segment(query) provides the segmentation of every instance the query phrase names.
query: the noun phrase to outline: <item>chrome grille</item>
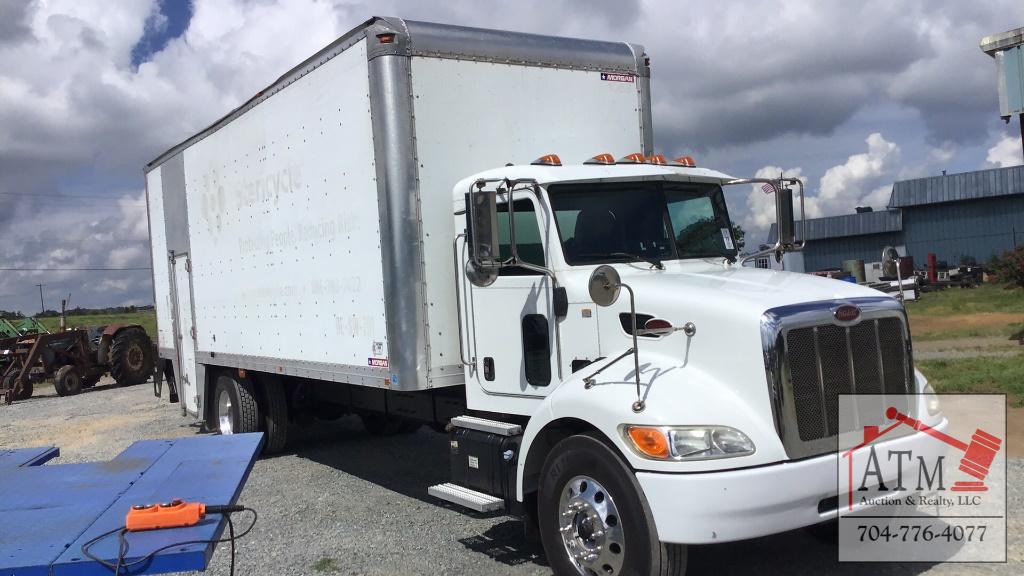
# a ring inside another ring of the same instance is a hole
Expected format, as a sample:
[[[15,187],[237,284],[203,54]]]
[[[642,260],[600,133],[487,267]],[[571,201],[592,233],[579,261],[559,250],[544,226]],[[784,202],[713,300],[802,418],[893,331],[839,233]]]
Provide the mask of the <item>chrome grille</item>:
[[[907,345],[903,321],[898,317],[881,317],[864,320],[854,326],[841,326],[832,323],[792,328],[785,335],[785,363],[788,367],[788,386],[792,393],[797,431],[802,442],[810,442],[834,436],[839,432],[838,394],[869,394],[904,395],[913,392]]]

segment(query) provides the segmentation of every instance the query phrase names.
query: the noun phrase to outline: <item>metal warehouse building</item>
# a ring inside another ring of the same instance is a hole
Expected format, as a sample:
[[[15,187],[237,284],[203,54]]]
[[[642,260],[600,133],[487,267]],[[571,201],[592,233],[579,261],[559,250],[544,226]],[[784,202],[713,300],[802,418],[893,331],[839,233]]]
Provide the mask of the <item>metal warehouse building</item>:
[[[923,267],[929,253],[935,253],[938,260],[956,266],[964,255],[985,263],[991,256],[1024,242],[1024,165],[895,182],[886,210],[850,214],[807,220],[807,244],[803,256],[805,272],[839,268],[844,260],[858,259],[870,262],[879,260],[882,248],[888,245],[897,246],[901,253],[912,256],[916,266]],[[773,224],[767,244],[774,244],[777,231]]]

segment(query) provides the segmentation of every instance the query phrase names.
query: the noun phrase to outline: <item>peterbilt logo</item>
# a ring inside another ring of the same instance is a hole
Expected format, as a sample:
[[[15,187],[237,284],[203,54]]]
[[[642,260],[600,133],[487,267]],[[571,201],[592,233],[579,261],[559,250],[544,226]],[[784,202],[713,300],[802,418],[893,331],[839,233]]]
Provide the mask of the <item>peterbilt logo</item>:
[[[858,319],[861,312],[859,308],[853,305],[842,305],[835,309],[833,313],[836,320],[843,322],[850,322]]]

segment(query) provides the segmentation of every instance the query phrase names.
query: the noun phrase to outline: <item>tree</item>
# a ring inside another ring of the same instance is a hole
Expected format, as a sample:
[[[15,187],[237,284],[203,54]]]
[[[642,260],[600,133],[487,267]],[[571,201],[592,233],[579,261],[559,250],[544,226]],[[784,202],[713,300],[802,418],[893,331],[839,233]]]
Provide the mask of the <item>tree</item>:
[[[735,245],[737,252],[741,252],[745,244],[745,232],[741,225],[737,224],[732,224],[732,234]]]
[[[995,276],[997,281],[1019,287],[1024,288],[1024,245],[1005,251],[1002,255],[994,256],[989,264],[989,269]]]

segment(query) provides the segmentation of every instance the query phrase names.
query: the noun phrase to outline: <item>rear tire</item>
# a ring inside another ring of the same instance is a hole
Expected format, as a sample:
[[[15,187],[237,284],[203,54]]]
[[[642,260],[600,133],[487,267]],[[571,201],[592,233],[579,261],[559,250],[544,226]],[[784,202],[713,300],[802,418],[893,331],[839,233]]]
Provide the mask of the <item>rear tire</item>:
[[[110,373],[119,386],[125,386],[136,385],[147,381],[152,374],[154,365],[152,343],[146,332],[141,328],[133,327],[120,330],[113,338],[109,352],[110,364]]]
[[[54,380],[54,388],[60,396],[78,395],[82,388],[82,378],[73,365],[65,365],[57,370]]]
[[[223,434],[248,433],[259,431],[260,413],[252,383],[246,379],[238,379],[223,373],[217,379],[213,396],[214,402],[212,415],[214,420],[212,428]]]
[[[269,378],[261,381],[261,386],[265,393],[266,400],[265,405],[265,418],[266,440],[263,451],[268,454],[278,453],[284,449],[288,441],[289,413],[284,385],[277,378]]]
[[[538,520],[541,539],[549,564],[557,576],[591,576],[609,574],[628,576],[656,575],[663,576],[680,576],[685,573],[687,557],[686,546],[660,543],[648,506],[633,472],[616,452],[598,438],[590,435],[575,435],[561,441],[551,451],[542,467],[538,497]]]

